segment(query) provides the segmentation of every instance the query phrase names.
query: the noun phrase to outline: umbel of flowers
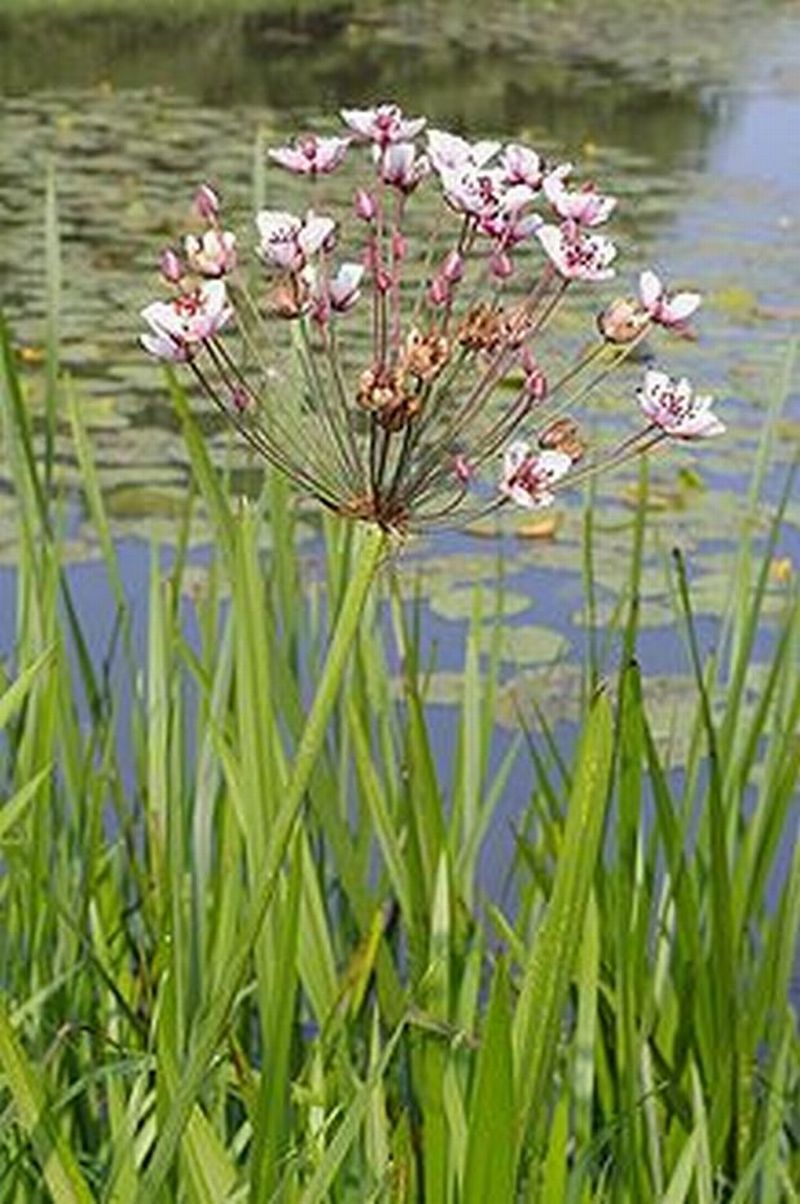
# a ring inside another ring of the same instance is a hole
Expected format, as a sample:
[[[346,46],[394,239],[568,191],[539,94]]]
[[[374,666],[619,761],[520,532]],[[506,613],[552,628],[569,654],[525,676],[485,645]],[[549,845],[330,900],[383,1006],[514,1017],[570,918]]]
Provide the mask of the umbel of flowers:
[[[303,213],[267,208],[255,216],[255,254],[243,265],[235,236],[224,227],[217,193],[204,184],[194,200],[196,232],[161,255],[161,274],[172,295],[141,311],[149,331],[140,340],[151,355],[188,366],[202,389],[256,451],[332,511],[399,532],[459,515],[470,518],[510,503],[531,509],[549,504],[559,488],[672,440],[704,439],[725,429],[711,411],[709,397],[695,395],[689,382],[651,368],[638,391],[639,423],[623,440],[592,453],[572,411],[656,327],[682,332],[701,301],[696,292],[669,293],[651,270],[641,273],[637,296],[621,297],[602,310],[589,346],[556,375],[542,359],[540,336],[572,292],[613,278],[616,247],[600,230],[617,204],[592,184],[575,184],[573,164],[549,163],[527,145],[471,142],[404,115],[396,104],[382,104],[372,109],[344,109],[342,137],[302,136],[295,144],[270,151],[275,166],[307,179],[310,195],[356,154],[363,169],[346,212],[318,213],[313,195]],[[436,190],[432,221],[414,243],[409,212],[423,190]]]

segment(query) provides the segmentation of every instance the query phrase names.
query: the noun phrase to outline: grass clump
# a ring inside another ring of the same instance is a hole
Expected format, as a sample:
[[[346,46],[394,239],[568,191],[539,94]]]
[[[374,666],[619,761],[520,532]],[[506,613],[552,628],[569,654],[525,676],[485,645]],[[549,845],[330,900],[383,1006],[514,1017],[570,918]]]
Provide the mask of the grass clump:
[[[283,483],[268,478],[255,501],[235,505],[211,463],[185,398],[172,386],[197,486],[216,527],[205,589],[190,608],[184,593],[194,498],[188,495],[170,562],[153,550],[144,647],[139,647],[77,397],[58,376],[55,326],[49,351],[51,400],[45,424],[67,414],[118,617],[113,646],[96,657],[62,562],[61,512],[48,484],[53,441],[31,429],[7,332],[4,337],[0,422],[20,513],[14,643],[0,675],[0,841],[4,868],[0,880],[0,1200],[375,1201],[790,1201],[797,1198],[798,1019],[790,995],[800,911],[800,850],[780,862],[797,808],[800,611],[796,584],[787,586],[784,614],[754,707],[745,691],[780,514],[758,556],[745,536],[715,654],[706,658],[694,627],[683,561],[675,565],[676,610],[696,683],[685,699],[693,739],[684,773],[674,774],[654,742],[637,658],[637,600],[646,506],[638,508],[618,680],[598,689],[600,665],[590,661],[579,737],[567,755],[543,716],[537,732],[521,732],[500,761],[492,753],[494,706],[500,682],[500,626],[483,657],[480,594],[470,623],[449,779],[437,753],[416,611],[403,602],[386,562],[360,622],[342,634],[348,594],[372,553],[345,527],[321,528],[316,576],[295,549],[295,513]],[[511,906],[483,896],[476,867],[500,801],[511,802],[518,834]],[[336,620],[342,687],[306,720],[310,696],[320,697]],[[275,545],[268,562],[258,553],[259,526],[269,520]],[[534,784],[522,791],[512,770],[527,764]]]

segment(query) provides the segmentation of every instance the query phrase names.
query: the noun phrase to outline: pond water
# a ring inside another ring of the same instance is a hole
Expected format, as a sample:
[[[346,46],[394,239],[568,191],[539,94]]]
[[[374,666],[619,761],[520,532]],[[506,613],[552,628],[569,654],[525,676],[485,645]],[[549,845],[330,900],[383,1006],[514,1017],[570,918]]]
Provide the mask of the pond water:
[[[716,394],[730,432],[713,447],[674,449],[652,466],[656,504],[648,542],[642,658],[661,723],[671,723],[676,644],[666,586],[665,553],[677,543],[690,555],[700,614],[713,617],[723,602],[760,429],[800,316],[800,6],[702,2],[681,22],[658,15],[644,27],[621,1],[566,5],[565,16],[537,16],[526,3],[499,0],[489,28],[453,4],[342,6],[326,16],[280,23],[239,16],[172,27],[125,18],[18,22],[0,17],[0,302],[19,341],[31,407],[41,406],[44,184],[49,164],[55,171],[63,242],[62,357],[82,392],[130,597],[145,598],[149,540],[173,541],[175,507],[186,490],[186,464],[158,370],[136,348],[137,311],[153,291],[156,250],[178,229],[197,181],[220,180],[240,231],[262,182],[263,149],[299,128],[330,126],[339,105],[390,95],[434,124],[521,140],[568,155],[620,197],[621,276],[627,289],[641,266],[654,263],[672,281],[697,287],[707,295],[695,340],[660,347],[662,361]],[[558,504],[555,539],[520,539],[517,517],[478,531],[454,531],[410,547],[404,572],[422,574],[429,603],[428,634],[441,648],[432,696],[446,703],[461,667],[465,586],[495,577],[499,549],[514,602],[507,647],[509,676],[533,673],[541,696],[568,717],[576,686],[568,671],[584,640],[580,583],[581,498]],[[102,647],[114,620],[96,544],[81,510],[78,475],[65,432],[58,473],[75,500],[68,514],[76,598]],[[630,545],[630,476],[602,479],[597,508],[601,620],[613,611]],[[0,653],[11,645],[13,626],[14,502],[0,464]],[[767,492],[774,502],[800,433],[796,374],[772,454]],[[598,427],[628,406],[641,367],[623,376],[595,407]],[[779,552],[800,565],[800,503],[790,503]],[[202,520],[193,534],[200,565],[211,533]],[[275,205],[286,179],[268,174],[265,187]],[[222,433],[213,442],[220,457],[229,453],[229,439]],[[769,611],[780,608],[779,584]]]

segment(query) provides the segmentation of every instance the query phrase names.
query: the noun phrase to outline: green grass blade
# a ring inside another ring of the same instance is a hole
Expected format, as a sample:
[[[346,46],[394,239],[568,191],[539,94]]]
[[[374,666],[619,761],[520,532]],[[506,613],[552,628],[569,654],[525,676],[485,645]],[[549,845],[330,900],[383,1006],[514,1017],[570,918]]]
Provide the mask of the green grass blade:
[[[514,1154],[510,1137],[515,1125],[513,1067],[511,1036],[511,1011],[507,968],[503,960],[497,964],[475,1072],[475,1083],[469,1108],[469,1131],[462,1198],[463,1204],[484,1204],[488,1201],[511,1201],[514,1197]]]
[[[49,1191],[55,1204],[92,1204],[93,1197],[71,1150],[64,1141],[49,1111],[44,1088],[38,1075],[29,1061],[8,1018],[4,1006],[0,1005],[0,1060],[8,1086],[14,1101],[20,1123],[30,1139]]]
[[[610,705],[603,694],[594,699],[581,744],[552,894],[547,911],[531,945],[522,990],[514,1018],[513,1033],[515,1057],[517,1152],[519,1158],[530,1121],[537,1104],[541,1110],[548,1095],[549,1072],[571,976],[580,944],[605,815],[612,755],[613,732]]]

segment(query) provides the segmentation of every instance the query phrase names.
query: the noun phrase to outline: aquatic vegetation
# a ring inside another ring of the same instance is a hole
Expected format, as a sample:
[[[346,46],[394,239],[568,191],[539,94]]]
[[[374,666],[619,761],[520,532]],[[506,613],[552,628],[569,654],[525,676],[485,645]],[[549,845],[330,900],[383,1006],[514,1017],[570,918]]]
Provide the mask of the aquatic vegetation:
[[[341,602],[352,581],[371,573],[363,526],[327,521],[316,573],[296,543],[291,493],[276,473],[248,507],[227,496],[181,389],[173,394],[198,485],[215,527],[215,552],[203,590],[188,589],[193,567],[185,555],[195,504],[185,493],[177,554],[165,562],[154,549],[142,642],[132,627],[142,599],[127,596],[78,392],[59,384],[119,621],[98,661],[86,656],[86,630],[97,618],[77,609],[43,465],[37,462],[12,350],[4,336],[0,398],[20,531],[13,658],[3,663],[0,685],[0,840],[2,844],[0,982],[0,1198],[45,1201],[279,1198],[306,1200],[595,1200],[790,1198],[798,1170],[795,1122],[798,1079],[796,999],[790,992],[800,915],[800,853],[785,843],[797,801],[800,611],[796,576],[772,582],[782,508],[758,551],[743,520],[737,567],[724,585],[717,652],[702,658],[683,561],[675,563],[673,621],[683,624],[691,676],[674,679],[669,694],[683,721],[683,773],[672,772],[665,680],[639,672],[638,623],[647,507],[643,480],[628,550],[628,607],[600,624],[623,641],[618,670],[589,646],[585,665],[562,664],[506,681],[501,666],[516,637],[494,618],[525,603],[488,580],[457,605],[468,618],[464,663],[450,678],[447,725],[429,704],[437,695],[415,613],[390,577],[359,619]],[[325,673],[324,650],[333,634],[336,658],[348,662],[312,767],[304,733],[308,687]],[[781,616],[768,658],[753,661],[764,604],[779,583]],[[589,524],[584,558],[590,603],[598,545]],[[554,725],[566,698],[573,700],[574,739]],[[505,710],[514,735],[497,746],[496,709]],[[609,673],[615,716],[594,687]],[[266,514],[274,537],[269,558],[259,548]],[[766,424],[756,462],[768,465]]]
[[[556,1201],[792,1199],[797,1176],[797,999],[790,992],[800,916],[800,857],[789,845],[798,783],[800,601],[796,578],[777,551],[791,478],[762,548],[752,542],[773,423],[761,424],[752,497],[726,516],[739,538],[735,571],[712,583],[716,651],[704,657],[685,561],[675,556],[671,618],[685,634],[684,676],[674,685],[686,748],[674,759],[657,678],[639,671],[647,497],[646,462],[616,554],[627,556],[627,605],[608,615],[595,605],[595,580],[610,573],[595,532],[605,510],[587,508],[584,543],[553,549],[585,569],[587,659],[508,681],[503,663],[551,658],[551,632],[497,623],[526,602],[497,583],[445,595],[442,606],[468,618],[463,667],[451,676],[448,720],[428,706],[436,687],[416,608],[403,596],[378,523],[321,522],[310,557],[297,551],[297,510],[281,473],[267,473],[250,501],[230,497],[179,383],[169,387],[215,546],[200,589],[187,554],[197,511],[192,489],[174,491],[174,556],[152,555],[145,635],[112,537],[80,391],[58,374],[54,339],[46,351],[52,392],[41,419],[25,405],[17,357],[3,328],[0,409],[18,533],[14,652],[0,668],[0,914],[0,1198],[32,1200],[349,1201]],[[193,258],[191,287],[149,310],[149,349],[191,371],[231,338],[236,244],[223,228],[213,189],[199,193],[199,229],[161,261],[164,277],[178,285]],[[329,225],[321,212],[261,222],[277,289],[299,276],[310,338],[358,320],[375,263],[322,264]],[[65,562],[60,493],[51,476],[56,422],[70,426],[88,520],[101,551],[118,619],[96,661],[86,649],[96,612],[81,613]],[[582,434],[568,415],[551,413],[528,443],[514,435],[498,449],[499,487],[530,507],[587,463]],[[515,206],[486,215],[486,271],[501,284],[540,230]],[[715,420],[684,385],[657,378],[642,398],[676,439]],[[639,296],[604,310],[597,370],[650,321]],[[439,312],[470,271],[451,248],[430,283]],[[537,414],[554,390],[535,358],[519,356],[518,377]],[[402,150],[385,169],[400,192],[420,174],[421,153]],[[537,178],[539,157],[517,146],[503,157],[516,186]],[[460,140],[439,142],[459,205],[476,194],[456,172]],[[774,643],[756,664],[760,624],[768,603],[780,612]],[[452,472],[461,487],[476,488],[467,447],[455,449]],[[374,189],[357,197],[359,228],[374,228]],[[274,317],[292,358],[300,317]],[[231,416],[254,414],[250,392],[231,390]],[[553,722],[569,696],[575,728],[565,735]],[[356,382],[364,340],[341,364]],[[498,707],[514,726],[510,740],[497,741]],[[305,375],[279,365],[309,403]],[[470,339],[485,337],[486,313],[471,322]],[[598,634],[620,646],[610,657]]]
[[[613,214],[617,201],[590,184],[575,185],[573,164],[548,162],[532,147],[488,141],[471,143],[385,102],[370,109],[342,109],[347,135],[321,138],[311,133],[269,152],[274,165],[311,182],[313,206],[303,214],[265,208],[254,216],[258,236],[256,265],[244,268],[235,234],[225,228],[217,192],[205,184],[195,199],[195,214],[204,229],[186,236],[181,252],[170,246],[161,254],[161,273],[173,296],[145,307],[143,348],[160,359],[187,365],[203,391],[256,452],[331,511],[401,534],[432,522],[474,520],[510,502],[532,509],[551,503],[559,490],[674,439],[706,438],[725,429],[686,380],[672,386],[664,373],[648,372],[641,394],[645,426],[591,453],[570,409],[590,396],[656,326],[683,332],[701,300],[695,292],[669,293],[652,270],[641,274],[639,298],[622,297],[600,314],[594,343],[554,376],[539,363],[540,337],[576,287],[613,278],[616,245],[597,231]],[[320,181],[366,151],[367,175],[357,175],[350,214],[321,212]],[[432,187],[440,193],[429,227],[409,236],[408,212],[419,192]]]

